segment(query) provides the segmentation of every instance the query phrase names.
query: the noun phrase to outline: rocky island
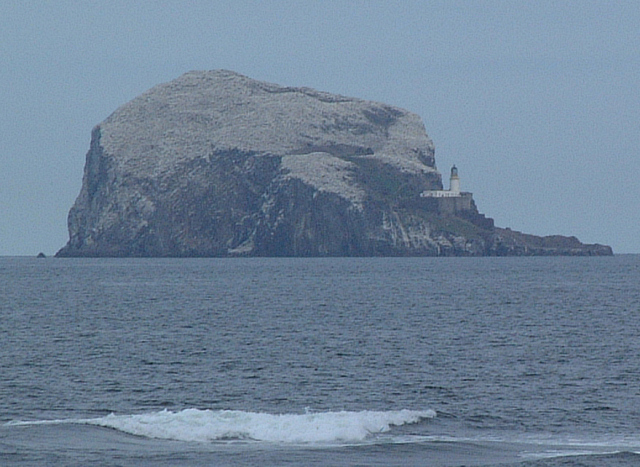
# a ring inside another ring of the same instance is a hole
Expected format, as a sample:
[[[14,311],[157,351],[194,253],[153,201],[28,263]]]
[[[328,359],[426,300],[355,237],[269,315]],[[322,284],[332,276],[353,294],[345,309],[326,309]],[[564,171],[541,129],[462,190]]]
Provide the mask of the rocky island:
[[[251,79],[231,71],[192,71],[170,82],[155,87],[121,107],[93,129],[80,193],[68,216],[70,239],[56,256],[222,257],[245,256],[470,256],[525,255],[612,255],[609,246],[583,244],[574,237],[538,237],[495,227],[492,220],[479,213],[471,194],[459,190],[457,169],[452,169],[450,190],[445,190],[435,162],[434,147],[418,115],[389,105],[326,93],[307,88],[284,87]]]

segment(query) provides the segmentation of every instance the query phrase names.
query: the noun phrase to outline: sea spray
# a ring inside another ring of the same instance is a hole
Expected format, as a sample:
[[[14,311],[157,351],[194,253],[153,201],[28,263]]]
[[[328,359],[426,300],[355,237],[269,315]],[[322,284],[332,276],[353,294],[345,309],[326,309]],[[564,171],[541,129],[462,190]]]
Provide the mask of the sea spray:
[[[392,411],[329,412],[296,414],[274,414],[227,410],[216,411],[210,410],[188,409],[179,412],[163,411],[149,414],[131,415],[111,415],[97,419],[83,420],[84,423],[111,428],[131,434],[152,438],[199,442],[206,442],[222,440],[251,440],[278,443],[312,443],[355,442],[362,441],[373,434],[387,432],[394,426],[416,423],[424,419],[432,418],[436,415],[433,410],[417,411],[408,410]]]

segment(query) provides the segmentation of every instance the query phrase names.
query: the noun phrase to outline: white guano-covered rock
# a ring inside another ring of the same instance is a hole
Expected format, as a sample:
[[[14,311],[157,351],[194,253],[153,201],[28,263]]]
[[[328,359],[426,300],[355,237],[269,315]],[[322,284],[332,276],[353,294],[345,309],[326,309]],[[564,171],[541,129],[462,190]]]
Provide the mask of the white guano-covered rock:
[[[168,83],[160,84],[121,106],[94,128],[85,167],[82,189],[69,214],[69,243],[59,252],[59,256],[333,256],[432,255],[444,251],[432,237],[438,206],[419,197],[423,191],[442,189],[441,177],[435,167],[434,148],[418,115],[386,104],[337,95],[302,87],[289,87],[258,81],[231,71],[191,71]],[[484,246],[482,234],[467,225],[466,230],[476,235],[471,252],[476,255]]]

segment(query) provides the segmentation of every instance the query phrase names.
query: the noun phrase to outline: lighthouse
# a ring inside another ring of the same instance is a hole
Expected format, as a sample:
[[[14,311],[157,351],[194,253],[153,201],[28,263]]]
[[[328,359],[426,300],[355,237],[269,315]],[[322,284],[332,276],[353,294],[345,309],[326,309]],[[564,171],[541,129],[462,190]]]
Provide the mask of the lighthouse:
[[[460,193],[460,182],[458,174],[458,170],[456,166],[454,164],[451,169],[450,182],[450,189],[449,191],[453,194],[459,195]]]
[[[427,190],[420,193],[420,198],[426,198],[424,205],[425,209],[432,210],[445,214],[451,214],[456,215],[456,213],[470,211],[477,213],[472,197],[472,192],[460,192],[460,181],[457,168],[454,164],[451,169],[449,190]]]
[[[425,198],[465,198],[471,199],[471,193],[462,193],[460,190],[460,180],[458,174],[458,169],[454,164],[451,169],[450,181],[450,185],[449,190],[429,190],[423,191],[420,195],[420,197]]]

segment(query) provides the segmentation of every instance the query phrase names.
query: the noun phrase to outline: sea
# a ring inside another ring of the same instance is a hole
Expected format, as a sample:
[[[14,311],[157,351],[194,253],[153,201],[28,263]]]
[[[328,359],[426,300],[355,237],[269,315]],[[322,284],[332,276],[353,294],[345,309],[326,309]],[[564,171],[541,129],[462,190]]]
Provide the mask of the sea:
[[[606,257],[397,258],[96,259],[0,257],[0,466],[488,466],[640,466],[640,254]]]

